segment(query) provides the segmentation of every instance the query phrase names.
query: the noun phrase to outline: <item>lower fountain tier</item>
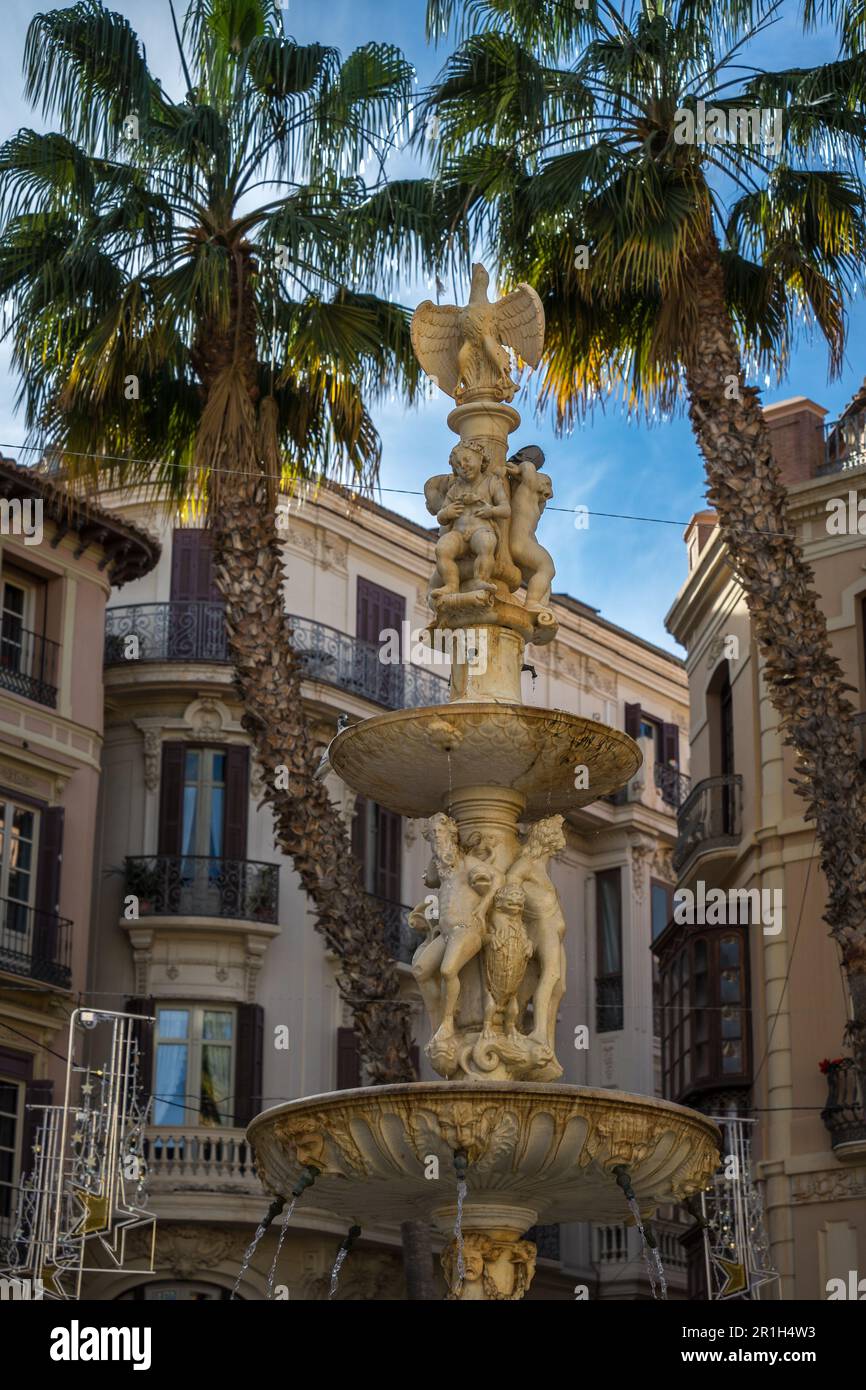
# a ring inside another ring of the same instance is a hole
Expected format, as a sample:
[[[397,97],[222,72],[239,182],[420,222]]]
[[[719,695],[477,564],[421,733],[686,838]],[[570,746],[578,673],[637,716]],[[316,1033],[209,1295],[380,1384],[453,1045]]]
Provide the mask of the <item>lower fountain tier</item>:
[[[643,760],[637,744],[624,733],[603,724],[560,711],[485,702],[453,702],[446,705],[408,709],[371,717],[343,730],[330,744],[328,756],[333,769],[354,789],[392,811],[408,817],[425,817],[450,806],[453,792],[466,787],[498,787],[512,789],[524,801],[527,820],[572,811],[620,788],[635,774]]]
[[[255,1152],[257,1170],[268,1192],[287,1198],[307,1165],[320,1170],[303,1203],[367,1227],[414,1219],[432,1222],[443,1234],[452,1231],[456,1209],[455,1153],[462,1150],[468,1157],[466,1228],[510,1230],[512,1238],[536,1223],[628,1220],[628,1207],[613,1170],[625,1166],[643,1215],[649,1218],[661,1204],[682,1201],[706,1187],[719,1162],[720,1131],[708,1117],[674,1103],[609,1090],[516,1082],[465,1084],[425,1082],[344,1091],[301,1099],[269,1109],[253,1120],[247,1132]]]

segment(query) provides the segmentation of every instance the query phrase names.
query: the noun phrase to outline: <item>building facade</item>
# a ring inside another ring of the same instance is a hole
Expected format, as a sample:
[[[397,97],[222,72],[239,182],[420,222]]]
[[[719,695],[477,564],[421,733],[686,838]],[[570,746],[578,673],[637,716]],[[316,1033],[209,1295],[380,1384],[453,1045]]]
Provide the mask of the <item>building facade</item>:
[[[337,994],[334,969],[289,861],[277,851],[233,685],[207,532],[126,496],[122,513],[158,532],[161,562],[121,595],[107,612],[105,646],[106,724],[90,989],[157,1018],[142,1037],[154,1099],[148,1142],[151,1204],[159,1219],[155,1276],[91,1276],[88,1297],[226,1298],[265,1203],[243,1134],[257,1110],[288,1099],[363,1083],[350,1017]],[[627,789],[570,817],[567,850],[551,867],[568,923],[569,979],[558,1022],[558,1052],[568,1082],[659,1094],[661,1081],[652,941],[670,919],[677,803],[684,794],[688,720],[684,671],[678,659],[611,625],[587,605],[559,595],[557,640],[526,655],[524,699],[626,728],[641,744],[645,764]],[[426,587],[433,564],[434,532],[333,487],[284,505],[287,611],[304,670],[303,695],[316,738],[325,747],[342,715],[356,721],[385,709],[447,700],[447,665],[383,664],[381,632],[423,629],[428,619]],[[428,1031],[408,962],[420,940],[407,924],[409,910],[421,899],[428,848],[419,824],[359,800],[331,774],[329,785],[346,818],[368,891],[381,902],[385,930],[414,1007],[419,1075],[436,1080],[423,1053]],[[594,1296],[650,1296],[635,1234],[623,1225],[606,1228],[542,1228],[539,1268],[530,1298],[573,1298],[578,1283]],[[293,1300],[325,1297],[332,1261],[344,1229],[317,1211],[312,1191],[298,1204],[274,1277]],[[397,1213],[393,1229],[367,1232],[343,1270],[340,1298],[399,1298],[404,1296]],[[246,1271],[237,1295],[265,1298],[277,1237],[270,1233]],[[674,1295],[685,1290],[684,1260],[673,1220],[658,1225]]]
[[[674,859],[678,888],[693,893],[696,909],[714,888],[727,895],[726,921],[698,911],[693,923],[672,921],[655,945],[661,972],[666,1096],[722,1116],[732,1109],[753,1121],[752,1168],[761,1188],[772,1264],[780,1276],[780,1292],[767,1288],[760,1297],[827,1298],[829,1281],[866,1271],[866,1126],[857,1076],[842,1044],[849,1004],[838,951],[823,920],[826,886],[819,867],[815,831],[790,783],[795,764],[768,696],[744,595],[734,575],[712,511],[695,515],[685,533],[690,572],[666,619],[670,632],[686,647],[691,715],[691,790],[680,811]],[[764,408],[775,455],[788,489],[788,515],[813,574],[835,653],[854,692],[849,697],[857,710],[866,710],[866,543],[857,523],[858,503],[866,494],[865,393],[861,391],[840,420],[825,428],[825,409],[801,396]],[[749,889],[748,905],[735,909],[731,893]],[[854,526],[832,524],[841,507]]]
[[[48,480],[7,460],[0,460],[0,955],[0,1248],[14,1236],[17,1186],[29,1168],[41,1106],[62,1102],[65,1077],[66,1028],[75,998],[87,989],[92,945],[90,931],[104,709],[102,653],[106,603],[113,587],[136,581],[155,565],[160,547],[135,525],[93,507],[68,508],[66,495]]]

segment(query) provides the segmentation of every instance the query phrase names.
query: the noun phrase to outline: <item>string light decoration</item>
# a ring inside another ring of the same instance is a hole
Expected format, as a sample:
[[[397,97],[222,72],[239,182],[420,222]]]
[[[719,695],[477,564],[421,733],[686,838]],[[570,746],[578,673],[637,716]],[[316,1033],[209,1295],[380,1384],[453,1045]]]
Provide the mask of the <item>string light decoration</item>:
[[[711,1188],[702,1195],[706,1272],[708,1296],[711,1301],[760,1299],[759,1288],[776,1282],[775,1297],[779,1297],[779,1274],[771,1266],[769,1241],[765,1230],[762,1198],[752,1176],[751,1135],[749,1127],[757,1122],[731,1112],[722,1117],[715,1117],[725,1133],[726,1145],[723,1165],[714,1175]]]
[[[84,1273],[153,1273],[157,1221],[147,1209],[147,1170],[144,1132],[151,1100],[142,1094],[135,1026],[140,1023],[153,1025],[152,1016],[77,1008],[70,1018],[63,1105],[44,1106],[33,1150],[33,1168],[20,1187],[16,1226],[5,1274],[28,1280],[46,1298],[62,1300],[79,1299]],[[110,1025],[106,1062],[100,1067],[76,1064],[72,1057],[82,1029],[92,1030]],[[127,1268],[126,1235],[134,1229],[149,1231],[147,1269]],[[74,1101],[73,1077],[83,1077]]]

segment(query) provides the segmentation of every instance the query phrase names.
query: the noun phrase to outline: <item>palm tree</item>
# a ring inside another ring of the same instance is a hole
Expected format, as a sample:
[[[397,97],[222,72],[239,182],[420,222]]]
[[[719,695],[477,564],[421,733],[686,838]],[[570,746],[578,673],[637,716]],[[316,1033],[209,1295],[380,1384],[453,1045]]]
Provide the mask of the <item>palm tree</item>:
[[[402,229],[400,191],[388,194],[381,165],[405,120],[414,84],[414,71],[395,47],[373,42],[346,57],[320,44],[300,46],[285,36],[274,0],[190,0],[181,28],[170,10],[188,91],[174,101],[148,67],[144,50],[126,19],[89,0],[33,18],[25,48],[26,95],[59,127],[46,134],[23,128],[0,150],[0,294],[13,301],[12,345],[28,429],[74,479],[113,488],[146,484],[168,500],[206,499],[238,688],[281,849],[292,857],[326,943],[339,957],[338,987],[352,1009],[362,1057],[374,1083],[411,1079],[409,1013],[378,914],[363,891],[342,820],[314,773],[318,757],[304,718],[298,668],[284,611],[284,576],[275,505],[279,487],[314,476],[348,477],[360,488],[375,478],[381,446],[367,404],[394,382],[412,398],[417,380],[405,309],[374,295],[364,226],[374,217],[384,238],[414,234],[413,252],[422,257],[424,218],[433,218],[433,198],[411,208],[411,228]],[[370,190],[359,175],[365,156],[379,171]]]
[[[777,5],[764,1],[644,0],[623,10],[604,0],[590,0],[586,8],[547,0],[458,5],[452,0],[428,0],[428,30],[441,34],[462,11],[462,40],[429,94],[418,132],[435,140],[438,174],[446,186],[463,190],[463,216],[475,235],[486,235],[507,281],[528,280],[543,298],[549,331],[539,397],[565,428],[593,398],[619,389],[630,408],[668,411],[684,400],[706,468],[709,495],[750,610],[771,697],[797,755],[795,783],[815,824],[828,891],[826,919],[841,950],[854,1008],[849,1038],[866,1084],[866,791],[842,671],[832,650],[810,570],[786,521],[785,490],[773,460],[758,393],[745,374],[784,369],[798,322],[815,324],[827,341],[832,371],[842,364],[847,298],[861,277],[866,238],[866,206],[859,174],[866,136],[866,60],[858,48],[862,24],[840,24],[849,42],[839,62],[772,73],[739,66],[741,49],[774,19]],[[776,143],[702,139],[696,121],[700,99],[720,111],[728,132],[743,108],[763,108]]]

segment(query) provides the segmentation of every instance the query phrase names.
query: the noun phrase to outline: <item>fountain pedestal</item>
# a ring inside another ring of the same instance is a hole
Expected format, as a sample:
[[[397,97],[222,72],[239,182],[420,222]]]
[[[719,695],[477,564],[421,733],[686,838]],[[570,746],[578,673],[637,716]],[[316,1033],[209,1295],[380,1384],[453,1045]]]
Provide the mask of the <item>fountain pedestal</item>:
[[[718,1130],[704,1116],[654,1099],[553,1083],[564,1072],[554,1052],[557,1012],[565,987],[565,921],[547,864],[565,845],[564,816],[625,784],[640,767],[641,752],[623,732],[567,712],[522,705],[520,679],[525,643],[552,641],[557,625],[549,604],[553,562],[534,534],[552,487],[533,445],[506,460],[508,434],[519,425],[502,342],[531,364],[540,358],[544,316],[535,294],[524,285],[498,305],[488,304],[480,271],[467,310],[422,305],[413,321],[413,342],[420,361],[460,403],[448,423],[460,437],[449,458],[450,471],[427,481],[425,500],[441,526],[429,596],[436,630],[458,639],[447,705],[380,714],[342,730],[328,748],[330,765],[354,791],[403,816],[423,817],[431,854],[423,897],[409,918],[420,939],[411,965],[432,1025],[426,1056],[445,1082],[363,1089],[294,1101],[259,1115],[248,1130],[265,1187],[275,1195],[290,1192],[305,1164],[319,1174],[306,1202],[365,1226],[423,1219],[450,1237],[457,1214],[455,1155],[468,1164],[461,1239],[449,1240],[442,1257],[451,1298],[462,1301],[521,1299],[533,1278],[535,1250],[522,1234],[538,1222],[622,1220],[626,1189],[642,1216],[701,1191],[717,1164]]]

